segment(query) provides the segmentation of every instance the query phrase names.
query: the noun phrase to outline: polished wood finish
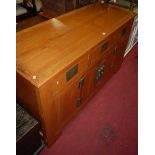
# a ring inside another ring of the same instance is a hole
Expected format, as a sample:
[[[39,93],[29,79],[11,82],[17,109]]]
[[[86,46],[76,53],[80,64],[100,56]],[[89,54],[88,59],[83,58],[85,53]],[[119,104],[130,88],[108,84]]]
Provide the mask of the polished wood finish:
[[[34,117],[38,120],[40,120],[39,111],[37,104],[37,98],[36,93],[35,86],[33,85],[27,80],[23,77],[17,72],[16,77],[16,94],[18,97],[17,96],[17,101],[23,105],[31,114],[33,114]]]
[[[126,11],[122,9],[112,6],[101,5],[99,4],[95,4],[77,10],[53,19],[44,22],[33,27],[17,33],[17,71],[28,80],[37,87],[39,87],[59,72],[64,68],[81,56],[100,42],[102,42],[107,36],[118,28],[123,24],[133,17],[134,13]],[[104,31],[107,35],[101,35]],[[33,76],[36,76],[36,79],[33,79]],[[84,35],[86,37],[80,37]],[[47,61],[41,61],[45,59]]]
[[[76,10],[52,19],[17,33],[17,99],[20,99],[21,103],[27,109],[39,120],[43,131],[45,143],[49,146],[52,145],[59,135],[64,127],[81,109],[104,84],[120,67],[123,60],[123,56],[130,32],[135,13],[110,5],[96,3]],[[101,78],[96,83],[95,79],[101,64],[104,66]],[[76,66],[78,66],[77,73],[73,71],[70,75],[73,77],[68,81],[66,76],[68,72]]]

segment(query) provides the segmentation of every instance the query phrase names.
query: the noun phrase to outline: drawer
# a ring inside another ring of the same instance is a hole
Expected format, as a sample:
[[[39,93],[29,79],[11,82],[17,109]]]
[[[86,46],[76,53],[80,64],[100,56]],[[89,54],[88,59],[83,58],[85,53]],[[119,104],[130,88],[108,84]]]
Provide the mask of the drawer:
[[[133,20],[134,19],[130,20],[125,24],[119,28],[115,33],[114,31],[114,40],[118,42],[116,43],[122,43],[120,44],[125,43],[126,43],[129,37],[132,25],[133,21]]]
[[[73,63],[68,66],[59,73],[58,73],[52,78],[42,86],[42,88],[49,92],[50,91],[52,96],[53,95],[56,93],[57,93],[64,88],[68,86],[67,85],[71,83],[77,79],[78,78],[80,78],[82,74],[83,74],[87,71],[88,67],[88,56],[87,54],[83,56],[77,60]]]
[[[109,49],[113,47],[113,37],[111,34],[110,36],[106,38],[94,48],[91,50],[90,55],[91,61],[90,59],[91,66],[92,66],[102,59],[102,58],[107,56],[109,53]]]

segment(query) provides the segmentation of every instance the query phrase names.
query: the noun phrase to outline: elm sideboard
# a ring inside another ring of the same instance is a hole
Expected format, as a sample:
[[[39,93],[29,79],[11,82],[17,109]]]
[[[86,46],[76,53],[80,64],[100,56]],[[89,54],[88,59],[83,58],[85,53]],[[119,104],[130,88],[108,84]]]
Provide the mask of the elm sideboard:
[[[73,11],[49,20],[37,25],[19,32],[18,32],[16,37],[17,45],[17,64],[16,74],[17,86],[17,101],[38,120],[41,125],[41,128],[44,141],[47,146],[51,146],[61,134],[65,125],[72,120],[97,92],[119,69],[123,61],[124,54],[128,41],[134,18],[136,14],[135,13],[113,5],[107,4],[94,3]]]

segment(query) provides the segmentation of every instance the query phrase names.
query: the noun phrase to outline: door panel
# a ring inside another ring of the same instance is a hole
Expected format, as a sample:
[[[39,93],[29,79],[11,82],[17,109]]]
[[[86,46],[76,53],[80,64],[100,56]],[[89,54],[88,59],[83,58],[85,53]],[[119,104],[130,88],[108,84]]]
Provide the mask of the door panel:
[[[101,60],[86,73],[84,77],[85,77],[85,81],[81,91],[81,94],[83,102],[87,101],[91,95],[95,94],[95,92],[99,90],[105,83],[108,80],[109,76],[109,69],[110,65],[109,63],[111,60],[108,55]]]
[[[81,91],[79,87],[78,89],[78,84],[79,80],[77,80],[73,82],[62,90],[62,91],[57,94],[57,97],[55,97],[57,101],[55,101],[59,104],[60,104],[61,109],[60,111],[60,115],[62,127],[64,127],[73,117],[79,110],[80,108],[80,93]]]

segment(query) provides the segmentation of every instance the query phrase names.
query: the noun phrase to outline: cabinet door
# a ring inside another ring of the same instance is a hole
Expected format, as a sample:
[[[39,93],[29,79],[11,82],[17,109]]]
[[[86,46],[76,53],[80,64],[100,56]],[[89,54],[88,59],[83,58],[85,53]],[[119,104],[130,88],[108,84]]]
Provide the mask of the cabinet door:
[[[60,112],[61,124],[62,128],[69,122],[80,109],[81,107],[81,98],[80,94],[81,90],[78,85],[79,81],[79,79],[73,82],[69,85],[68,86],[63,88],[63,90],[59,92],[55,98],[57,103],[60,104],[61,109]]]
[[[130,34],[132,26],[133,20],[133,19],[129,21],[116,31],[114,35],[115,35],[116,44],[114,49],[112,53],[115,58],[114,63],[115,67],[114,68],[115,72],[120,68],[123,61],[124,55],[126,49]]]
[[[93,81],[95,89],[98,89],[103,86],[108,79],[108,57],[105,58],[105,59],[101,61],[95,66],[94,71],[94,77]]]
[[[121,65],[123,60],[123,52],[121,50],[119,45],[117,43],[115,46],[111,51],[111,57],[109,59],[109,63],[110,67],[109,65],[109,71],[110,73],[108,74],[113,74],[117,72]]]
[[[128,39],[129,38],[125,38],[124,42],[117,43],[112,51],[112,54],[111,52],[113,59],[111,62],[112,63],[111,66],[111,71],[112,69],[115,74],[120,68],[123,62],[124,56],[125,51]]]
[[[81,91],[82,100],[84,103],[88,101],[87,100],[97,92],[105,83],[108,79],[109,78],[108,74],[109,66],[110,66],[108,61],[108,57],[109,56],[105,57],[101,60],[95,65],[89,69],[89,71],[85,74],[84,79],[84,84]]]

